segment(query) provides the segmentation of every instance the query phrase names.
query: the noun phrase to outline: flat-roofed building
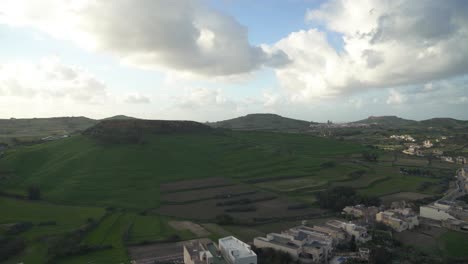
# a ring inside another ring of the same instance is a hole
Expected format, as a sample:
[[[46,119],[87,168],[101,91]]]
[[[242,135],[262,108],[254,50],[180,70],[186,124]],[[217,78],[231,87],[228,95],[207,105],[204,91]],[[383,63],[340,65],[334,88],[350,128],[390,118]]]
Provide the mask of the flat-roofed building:
[[[219,249],[221,253],[225,259],[229,264],[257,264],[257,256],[251,249],[249,245],[236,238],[232,236],[219,239],[218,243],[219,245]]]
[[[303,263],[323,263],[328,261],[331,256],[332,246],[331,238],[326,236],[318,235],[313,232],[305,232],[300,229],[304,228],[301,226],[286,231],[280,234],[276,233],[271,233],[264,237],[256,237],[254,240],[254,245],[258,248],[271,248],[275,250],[287,253],[293,258],[302,262]]]
[[[393,209],[381,212],[376,215],[376,221],[384,224],[391,227],[393,229],[398,232],[401,232],[408,229],[412,229],[416,226],[420,224],[417,215],[409,208],[405,208],[403,209]]]
[[[367,229],[365,227],[359,226],[353,223],[350,223],[337,220],[331,220],[326,223],[326,225],[336,228],[339,228],[346,232],[349,236],[354,236],[357,242],[358,242],[364,243],[369,241],[373,238],[367,233]]]
[[[216,245],[210,240],[207,241],[203,240],[199,240],[197,241],[193,241],[184,245],[183,249],[184,259],[184,264],[228,264],[221,255]]]

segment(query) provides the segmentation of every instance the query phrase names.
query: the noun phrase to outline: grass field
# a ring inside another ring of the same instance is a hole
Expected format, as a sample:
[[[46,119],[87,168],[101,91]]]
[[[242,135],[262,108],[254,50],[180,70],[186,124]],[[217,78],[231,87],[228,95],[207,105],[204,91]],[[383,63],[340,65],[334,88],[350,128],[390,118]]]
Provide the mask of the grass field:
[[[82,243],[89,245],[112,245],[112,249],[98,251],[83,256],[61,259],[62,263],[114,263],[127,262],[128,258],[122,236],[129,229],[129,244],[173,238],[186,239],[195,238],[194,234],[187,230],[176,230],[168,225],[169,216],[192,219],[191,215],[206,211],[206,220],[211,220],[218,214],[224,213],[224,208],[216,205],[218,201],[212,198],[212,194],[223,194],[240,186],[240,190],[256,191],[251,197],[266,193],[276,195],[277,199],[256,203],[259,212],[237,212],[239,220],[261,216],[276,217],[301,216],[318,209],[313,207],[299,210],[287,210],[291,203],[314,201],[314,192],[327,187],[342,185],[356,188],[363,193],[378,196],[402,191],[417,192],[421,182],[433,181],[437,184],[438,179],[400,175],[398,166],[392,167],[390,159],[376,163],[364,162],[361,157],[364,146],[301,134],[287,134],[263,132],[225,132],[221,133],[159,135],[146,136],[143,144],[103,144],[85,136],[75,136],[63,140],[8,150],[0,160],[0,191],[24,195],[30,185],[40,186],[43,203],[0,198],[0,209],[8,214],[0,214],[0,225],[21,221],[41,222],[56,221],[56,226],[36,226],[21,235],[28,240],[28,247],[20,257],[11,259],[17,262],[34,259],[44,260],[48,249],[36,239],[42,236],[60,234],[78,228],[90,218],[99,219],[109,206],[115,208],[114,212],[104,218],[97,228],[86,234]],[[225,231],[246,238],[274,228],[270,226],[248,229],[232,226]],[[357,178],[351,174],[357,171],[366,171]],[[332,167],[322,166],[329,161],[336,161]],[[416,160],[414,166],[420,166],[424,161]],[[205,201],[195,201],[203,196]],[[153,214],[158,212],[168,217]],[[142,215],[143,210],[150,215]],[[171,206],[170,202],[180,204]],[[433,188],[425,191],[431,193]]]
[[[162,135],[149,137],[146,144],[138,145],[102,145],[84,136],[78,136],[65,140],[15,149],[8,152],[0,162],[0,167],[14,172],[15,176],[9,178],[3,182],[0,188],[12,192],[24,192],[29,185],[39,185],[46,200],[69,204],[113,206],[128,208],[151,208],[159,206],[159,185],[164,182],[186,179],[194,179],[218,176],[237,178],[284,175],[284,170],[288,173],[301,173],[313,171],[321,162],[323,158],[359,152],[362,147],[353,144],[337,142],[305,135],[251,132],[234,132],[221,135],[204,134],[188,135]]]
[[[41,202],[33,202],[7,198],[0,198],[0,208],[4,213],[0,214],[0,225],[10,224],[20,222],[32,222],[34,226],[27,231],[20,234],[27,242],[28,246],[24,252],[16,259],[11,259],[12,263],[17,263],[21,260],[27,263],[45,263],[47,255],[47,249],[44,243],[39,242],[41,237],[61,234],[65,232],[71,231],[85,224],[89,218],[98,219],[104,215],[104,209],[91,207],[81,207],[57,205]],[[45,222],[55,222],[55,225],[40,225]]]
[[[452,256],[450,257],[464,258],[468,257],[468,234],[453,231],[449,231],[439,237],[438,241],[439,245],[447,255]]]

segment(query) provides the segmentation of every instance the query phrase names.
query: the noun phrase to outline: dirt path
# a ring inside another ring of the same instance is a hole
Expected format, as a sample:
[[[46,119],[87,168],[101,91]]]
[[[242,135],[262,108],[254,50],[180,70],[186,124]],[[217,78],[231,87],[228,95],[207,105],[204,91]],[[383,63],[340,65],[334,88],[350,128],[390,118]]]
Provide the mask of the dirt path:
[[[169,225],[175,229],[180,231],[183,230],[188,230],[192,232],[194,234],[199,237],[206,237],[210,235],[211,233],[209,232],[204,228],[198,224],[194,223],[190,221],[169,221]]]

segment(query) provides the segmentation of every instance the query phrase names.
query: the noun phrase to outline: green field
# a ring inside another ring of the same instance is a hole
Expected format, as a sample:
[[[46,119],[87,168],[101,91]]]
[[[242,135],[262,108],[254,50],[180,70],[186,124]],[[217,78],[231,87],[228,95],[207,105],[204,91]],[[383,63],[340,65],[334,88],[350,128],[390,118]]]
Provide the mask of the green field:
[[[35,226],[19,235],[27,241],[28,246],[23,254],[16,259],[13,259],[11,263],[18,263],[19,260],[23,260],[27,263],[44,263],[47,258],[47,254],[45,245],[39,241],[41,237],[61,234],[65,232],[71,231],[85,224],[89,218],[98,219],[104,215],[104,209],[91,207],[80,207],[57,205],[41,202],[32,202],[20,200],[4,198],[0,198],[0,209],[5,213],[0,214],[0,226],[21,222],[31,222]],[[46,222],[55,222],[55,225],[40,225]]]
[[[220,135],[205,134],[187,135],[162,135],[148,137],[146,144],[136,145],[104,145],[84,136],[78,136],[65,140],[15,149],[8,152],[0,162],[0,168],[14,173],[2,182],[0,189],[10,192],[24,193],[28,186],[33,185],[40,186],[44,199],[60,203],[88,205],[111,206],[136,209],[153,208],[159,206],[159,183],[170,181],[208,177],[229,177],[243,179],[261,176],[281,176],[302,173],[309,173],[315,170],[324,159],[361,151],[361,146],[353,144],[337,142],[305,135],[250,132],[233,132]]]
[[[442,248],[444,253],[452,257],[463,258],[468,257],[468,234],[453,231],[449,231],[444,234],[438,239],[439,246]]]
[[[177,231],[168,225],[169,218],[153,214],[160,205],[160,185],[167,182],[214,177],[230,178],[236,183],[245,183],[255,188],[268,190],[282,196],[305,202],[314,202],[314,192],[321,189],[341,185],[353,187],[366,194],[381,195],[402,191],[416,192],[421,182],[433,181],[437,183],[437,179],[399,175],[397,166],[393,168],[388,160],[376,163],[362,161],[361,152],[366,148],[358,144],[300,134],[285,133],[216,131],[207,133],[146,135],[143,142],[138,144],[105,144],[87,136],[81,135],[58,141],[9,149],[0,160],[0,191],[10,194],[25,195],[28,187],[34,185],[40,188],[43,202],[34,202],[0,197],[0,210],[8,214],[0,214],[0,224],[28,221],[35,223],[54,221],[58,224],[51,226],[36,226],[20,235],[27,240],[28,246],[22,255],[11,259],[11,263],[32,259],[45,260],[47,256],[47,247],[38,239],[45,236],[62,234],[84,225],[89,218],[100,219],[105,213],[107,208],[110,214],[105,216],[97,227],[88,232],[80,242],[84,245],[95,246],[112,245],[112,249],[101,250],[84,255],[61,259],[59,263],[119,263],[128,261],[125,244],[170,239],[189,239],[195,236],[187,230]],[[250,237],[249,230],[234,226],[228,226],[229,231],[243,237]],[[360,170],[366,172],[356,178],[352,173]],[[333,167],[322,166],[330,161],[334,161]],[[128,241],[124,242],[122,237],[128,231]],[[31,261],[25,263],[42,263]]]

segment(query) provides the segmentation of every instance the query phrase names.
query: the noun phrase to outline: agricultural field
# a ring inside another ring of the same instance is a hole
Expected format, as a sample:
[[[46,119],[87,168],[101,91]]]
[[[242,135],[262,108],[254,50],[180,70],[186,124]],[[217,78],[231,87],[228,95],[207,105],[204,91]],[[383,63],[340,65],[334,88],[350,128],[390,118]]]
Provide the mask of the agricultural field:
[[[28,263],[44,263],[47,259],[47,247],[41,242],[41,238],[48,236],[53,236],[74,230],[85,224],[90,219],[99,219],[104,215],[105,210],[101,208],[89,207],[81,207],[57,205],[43,202],[33,202],[15,199],[0,197],[0,208],[4,213],[0,214],[0,230],[6,231],[8,226],[16,223],[25,222],[31,222],[33,227],[13,236],[22,238],[27,242],[27,247],[20,256],[12,259],[10,263],[18,263],[19,260],[23,260]]]
[[[452,168],[431,166],[423,159],[410,159],[394,164],[392,155],[381,152],[378,162],[365,161],[361,153],[368,148],[358,144],[300,134],[289,134],[262,132],[213,131],[200,133],[145,135],[144,140],[137,144],[108,144],[84,135],[73,136],[63,140],[9,149],[0,160],[0,194],[7,196],[26,197],[29,186],[37,186],[41,192],[41,202],[0,197],[0,210],[10,213],[0,215],[0,224],[5,227],[14,222],[31,221],[34,227],[20,234],[27,240],[27,248],[21,255],[10,259],[11,263],[34,259],[47,259],[47,244],[39,242],[45,237],[62,235],[81,227],[93,219],[100,222],[87,232],[80,242],[82,246],[103,248],[82,255],[60,258],[59,263],[127,263],[130,259],[127,253],[127,247],[137,248],[147,243],[185,240],[201,237],[216,238],[225,234],[233,234],[242,238],[251,238],[252,234],[264,234],[272,230],[278,231],[303,219],[328,217],[327,212],[314,204],[316,192],[332,187],[347,186],[356,189],[359,193],[386,197],[402,192],[416,195],[435,195],[443,184],[442,180],[450,176]],[[423,167],[435,172],[433,177],[402,175],[399,171],[400,167]],[[227,213],[238,222],[221,226],[216,223],[217,217]],[[427,188],[420,188],[425,181],[430,183]],[[39,225],[53,220],[55,225]],[[246,227],[246,223],[256,225]]]

